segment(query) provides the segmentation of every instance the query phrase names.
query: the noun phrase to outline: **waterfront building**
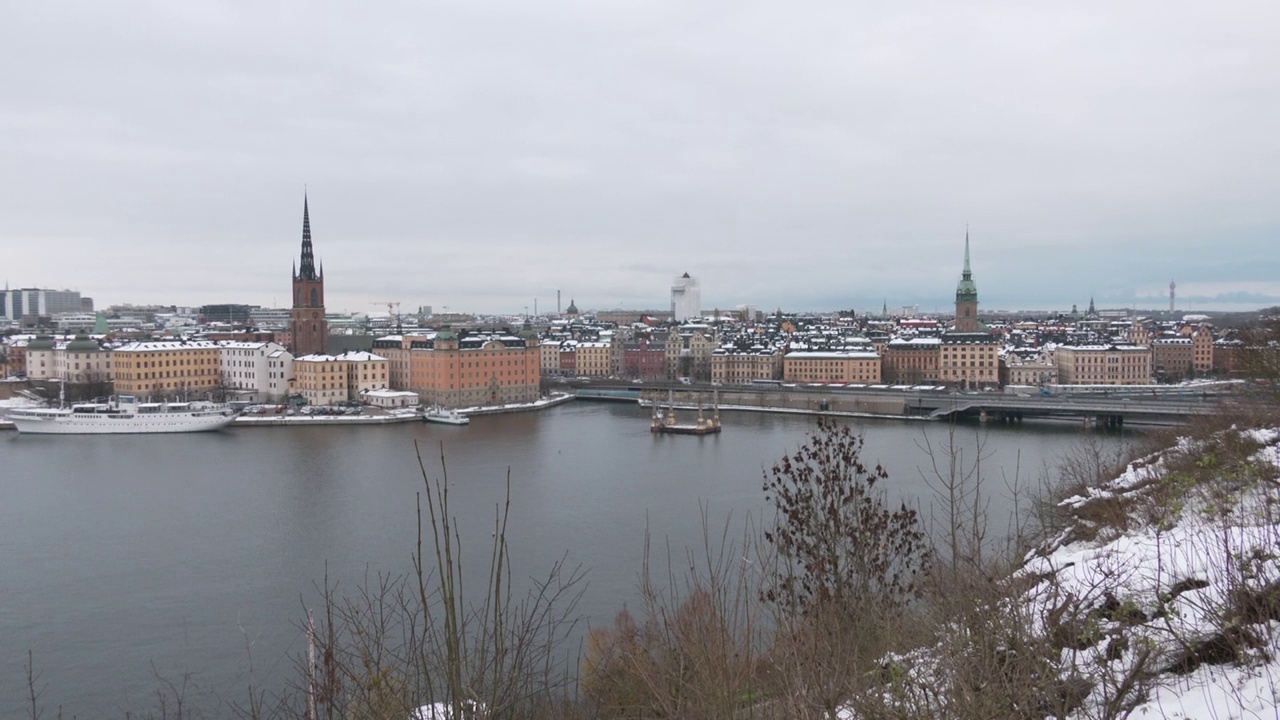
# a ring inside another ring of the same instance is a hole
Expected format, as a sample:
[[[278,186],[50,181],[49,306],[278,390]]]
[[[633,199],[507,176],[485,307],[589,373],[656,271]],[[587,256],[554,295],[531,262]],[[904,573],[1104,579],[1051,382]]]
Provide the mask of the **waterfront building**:
[[[1058,373],[1056,363],[1047,361],[1017,361],[1007,363],[1004,369],[1002,380],[1006,385],[1028,386],[1039,387],[1057,382]]]
[[[688,377],[696,381],[707,382],[711,381],[711,356],[718,346],[717,340],[711,328],[705,325],[686,325],[675,329],[670,333],[665,345],[668,378]]]
[[[528,330],[517,336],[509,333],[465,332],[461,334],[445,327],[430,338],[411,342],[411,389],[419,394],[425,404],[451,408],[533,402],[539,398],[540,352],[536,336]]]
[[[711,379],[713,383],[730,384],[748,384],[756,380],[780,380],[783,376],[784,357],[781,349],[757,345],[745,350],[732,347],[720,347],[711,354]]]
[[[388,367],[388,358],[368,352],[360,351],[349,351],[334,357],[340,361],[347,363],[347,394],[349,399],[359,399],[362,393],[375,390],[389,390]]]
[[[939,365],[941,358],[941,340],[937,337],[919,337],[915,338],[894,338],[883,346],[882,363],[882,377],[884,382],[899,384],[914,384],[935,382],[939,381]]]
[[[1145,385],[1151,383],[1152,366],[1150,349],[1136,345],[1109,344],[1111,345],[1060,346],[1054,351],[1058,374],[1057,379],[1059,384],[1107,385]]]
[[[372,350],[386,359],[388,366],[388,387],[393,390],[410,390],[412,381],[410,344],[415,340],[426,340],[430,335],[393,335],[377,338],[373,341]]]
[[[292,305],[290,331],[291,352],[296,356],[322,354],[327,350],[328,326],[325,310],[323,264],[317,272],[310,229],[308,200],[304,194],[304,210],[300,266],[295,266],[292,276]]]
[[[622,349],[621,374],[627,379],[638,380],[661,380],[666,378],[666,341],[641,337],[623,342]]]
[[[349,398],[348,363],[334,356],[323,354],[312,354],[294,358],[293,363],[294,382],[292,390],[294,394],[301,395],[308,405],[325,406],[348,402]]]
[[[540,374],[544,376],[551,377],[560,375],[560,350],[561,342],[558,340],[545,340],[539,343]]]
[[[119,394],[128,394],[156,399],[176,397],[187,399],[204,398],[221,384],[220,369],[220,346],[210,341],[175,341],[137,341],[112,350],[110,360],[114,375],[115,391]]]
[[[27,374],[27,347],[30,341],[27,337],[13,336],[9,338],[6,350],[7,362],[7,373],[11,376],[23,376]]]
[[[783,379],[788,382],[807,383],[881,383],[881,357],[872,351],[794,351],[786,354],[783,359]]]
[[[250,402],[277,402],[286,399],[289,393],[289,381],[293,374],[293,356],[282,345],[272,342],[220,341],[219,368],[222,384],[228,398]]]
[[[360,397],[363,402],[371,406],[387,409],[413,407],[420,404],[420,397],[417,393],[409,391],[386,389],[377,389],[363,392]]]
[[[559,366],[559,375],[566,377],[572,377],[576,375],[576,362],[577,358],[576,351],[577,341],[571,340],[560,343],[558,358]]]
[[[97,341],[84,334],[78,334],[71,341],[57,344],[53,351],[54,376],[69,384],[86,384],[107,383],[113,380],[110,354]]]
[[[1193,346],[1193,371],[1198,376],[1204,376],[1212,373],[1214,361],[1213,355],[1214,347],[1214,338],[1211,328],[1207,325],[1201,324],[1196,327],[1191,335]]]
[[[695,320],[701,316],[700,301],[701,303],[699,281],[686,273],[674,279],[671,289],[671,313],[673,321],[680,323]]]
[[[56,378],[53,358],[56,346],[56,341],[53,337],[46,335],[40,335],[26,344],[26,375],[29,380],[41,381]]]
[[[579,342],[576,346],[576,375],[580,377],[607,377],[614,374],[613,363],[612,344],[603,342]]]
[[[941,336],[938,372],[939,382],[966,387],[986,387],[999,385],[999,342],[992,334],[983,332],[966,333],[948,332]]]
[[[1150,343],[1152,371],[1156,378],[1164,382],[1177,382],[1192,377],[1195,372],[1195,346],[1192,338],[1178,335],[1163,335],[1153,338]]]

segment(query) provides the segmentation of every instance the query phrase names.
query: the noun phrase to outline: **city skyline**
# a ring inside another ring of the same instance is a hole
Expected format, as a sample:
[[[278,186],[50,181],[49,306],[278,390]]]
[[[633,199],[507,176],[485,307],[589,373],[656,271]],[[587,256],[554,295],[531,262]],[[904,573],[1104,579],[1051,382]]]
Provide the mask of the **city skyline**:
[[[309,191],[318,257],[326,262],[330,309],[380,313],[379,300],[487,313],[550,311],[558,289],[582,308],[666,308],[671,278],[685,272],[701,280],[704,311],[743,304],[809,310],[915,305],[923,312],[946,312],[958,273],[965,225],[971,223],[973,263],[986,310],[1101,308],[1167,309],[1169,281],[1177,280],[1179,310],[1235,310],[1280,305],[1280,263],[1272,249],[1280,229],[1280,138],[1280,7],[1242,2],[1208,12],[1153,3],[1055,8],[927,4],[911,12],[821,3],[802,12],[714,3],[595,7],[559,2],[438,8],[376,4],[356,11],[222,6],[157,10],[128,2],[105,9],[92,4],[13,7],[0,55],[15,74],[0,105],[0,125],[13,140],[0,153],[10,171],[0,182],[0,242],[12,287],[77,288],[99,302],[290,305],[282,273],[296,255],[300,198]]]

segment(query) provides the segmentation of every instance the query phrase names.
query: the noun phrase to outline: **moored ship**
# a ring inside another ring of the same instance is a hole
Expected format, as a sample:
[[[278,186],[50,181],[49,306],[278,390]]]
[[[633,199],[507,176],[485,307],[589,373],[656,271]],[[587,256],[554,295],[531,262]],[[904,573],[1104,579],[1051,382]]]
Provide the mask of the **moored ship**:
[[[422,416],[425,422],[454,425],[466,425],[470,423],[470,418],[453,409],[449,409],[439,406],[435,406],[427,410]]]
[[[41,434],[140,434],[193,432],[218,430],[234,421],[236,413],[221,405],[205,402],[139,403],[134,395],[121,395],[106,403],[85,403],[62,409],[34,408],[10,409],[8,418],[20,433]]]

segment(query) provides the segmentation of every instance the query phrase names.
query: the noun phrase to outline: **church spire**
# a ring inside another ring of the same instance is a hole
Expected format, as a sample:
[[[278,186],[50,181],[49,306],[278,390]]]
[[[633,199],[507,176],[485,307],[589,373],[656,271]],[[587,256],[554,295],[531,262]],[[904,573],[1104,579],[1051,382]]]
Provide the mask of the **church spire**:
[[[957,302],[971,302],[976,304],[977,300],[977,289],[972,277],[970,262],[969,233],[967,226],[966,228],[964,261],[961,279],[957,286],[956,298]]]
[[[304,211],[302,237],[301,266],[298,277],[302,279],[313,280],[317,279],[314,261],[314,255],[310,228],[308,198],[304,192]]]

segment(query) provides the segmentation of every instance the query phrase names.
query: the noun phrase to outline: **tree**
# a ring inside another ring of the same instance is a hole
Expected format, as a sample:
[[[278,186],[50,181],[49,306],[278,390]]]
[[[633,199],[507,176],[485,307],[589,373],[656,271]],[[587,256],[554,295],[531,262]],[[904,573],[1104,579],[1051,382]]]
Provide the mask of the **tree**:
[[[765,599],[793,612],[808,614],[820,609],[858,613],[870,610],[900,610],[920,594],[918,581],[929,560],[929,548],[917,511],[902,503],[897,510],[889,510],[881,484],[889,475],[880,465],[869,469],[860,458],[865,440],[848,427],[828,418],[819,418],[817,430],[794,454],[787,456],[764,474],[764,492],[776,511],[774,526],[763,535],[779,557],[778,580],[764,591]]]

